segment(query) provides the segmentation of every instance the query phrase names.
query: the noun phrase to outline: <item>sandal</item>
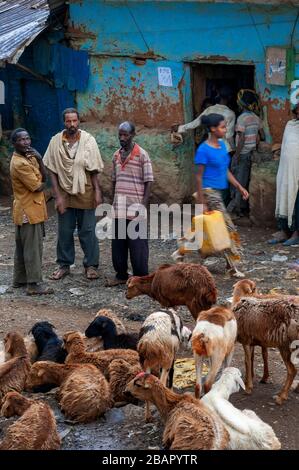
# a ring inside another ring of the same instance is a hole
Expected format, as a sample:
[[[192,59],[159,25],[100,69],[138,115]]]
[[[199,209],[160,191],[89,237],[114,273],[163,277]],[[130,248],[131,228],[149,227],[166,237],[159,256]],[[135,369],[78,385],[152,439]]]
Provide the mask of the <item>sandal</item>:
[[[28,285],[26,292],[26,294],[30,296],[35,295],[44,295],[53,294],[54,292],[55,291],[51,288],[45,286],[37,285]]]
[[[85,269],[86,278],[90,280],[98,279],[99,278],[99,274],[97,268],[93,267],[94,266],[90,266],[86,268]]]
[[[107,279],[105,283],[105,287],[113,287],[119,285],[128,283],[127,282],[127,280],[124,280],[116,278],[111,278],[113,279]]]
[[[59,280],[70,274],[70,268],[68,267],[61,267],[57,269],[53,274],[49,276],[49,279],[54,280]]]

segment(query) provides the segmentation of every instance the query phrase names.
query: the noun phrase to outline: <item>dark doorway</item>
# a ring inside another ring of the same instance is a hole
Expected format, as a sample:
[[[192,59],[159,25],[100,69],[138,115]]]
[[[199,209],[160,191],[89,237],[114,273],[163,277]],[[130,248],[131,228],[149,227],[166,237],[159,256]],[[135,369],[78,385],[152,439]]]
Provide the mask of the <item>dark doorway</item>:
[[[205,98],[207,97],[215,99],[220,88],[224,85],[230,86],[233,92],[232,101],[230,104],[231,109],[233,109],[238,116],[239,112],[236,102],[237,93],[242,88],[247,88],[254,89],[254,83],[255,69],[253,65],[242,65],[212,64],[208,63],[200,64],[191,63],[192,75],[192,89],[194,117],[198,116],[201,112],[202,105]]]

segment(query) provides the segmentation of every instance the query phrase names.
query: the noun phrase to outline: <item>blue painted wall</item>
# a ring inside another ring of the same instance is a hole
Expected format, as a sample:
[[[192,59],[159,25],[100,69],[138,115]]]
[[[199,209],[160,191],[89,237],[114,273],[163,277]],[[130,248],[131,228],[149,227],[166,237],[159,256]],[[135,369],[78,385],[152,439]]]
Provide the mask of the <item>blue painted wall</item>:
[[[281,131],[287,118],[289,91],[289,86],[269,86],[265,80],[265,47],[270,46],[290,46],[292,41],[293,46],[299,51],[299,24],[295,25],[297,8],[289,6],[271,6],[242,4],[182,2],[125,2],[92,0],[70,4],[70,18],[74,27],[91,34],[91,37],[76,43],[80,48],[98,55],[91,59],[94,75],[90,80],[87,94],[81,96],[78,100],[84,114],[96,104],[96,113],[100,119],[115,121],[115,115],[121,117],[130,110],[138,115],[137,109],[141,104],[148,107],[145,124],[155,128],[154,121],[158,122],[160,127],[167,127],[170,121],[168,117],[185,119],[189,112],[182,104],[190,86],[188,79],[184,82],[182,88],[178,86],[184,75],[183,62],[210,61],[244,63],[253,63],[256,68],[256,86],[265,101],[275,109],[284,111],[282,115],[269,110],[269,118],[278,119],[277,124]],[[173,88],[159,87],[157,80],[157,66],[171,66],[174,78]],[[129,58],[119,59],[115,56],[121,56],[150,53],[149,51],[160,57],[158,61],[148,60],[144,66],[137,65]],[[163,107],[167,115],[162,123],[158,117]],[[167,108],[172,104],[176,104],[176,112],[172,108],[169,114]],[[115,113],[111,112],[111,102],[115,108]],[[117,103],[113,102],[115,97],[119,98]]]
[[[153,160],[156,174],[155,192],[158,198],[163,198],[169,201],[182,200],[190,195],[194,189],[193,164],[194,143],[191,135],[186,135],[184,145],[174,150],[169,142],[169,130],[172,124],[185,122],[193,117],[193,109],[191,85],[192,76],[190,63],[251,64],[255,66],[255,85],[264,102],[268,139],[279,143],[286,122],[290,117],[289,86],[269,86],[265,80],[265,52],[267,46],[293,46],[299,51],[299,24],[296,25],[297,8],[289,6],[261,6],[236,3],[160,2],[83,0],[73,0],[70,4],[69,32],[74,34],[70,44],[76,49],[87,51],[90,56],[91,73],[86,91],[77,93],[77,105],[86,123],[86,127],[93,131],[97,139],[109,172],[112,152],[117,146],[116,124],[125,119],[131,119],[137,124],[139,143],[145,145]],[[158,66],[166,66],[172,69],[173,87],[167,87],[158,85]]]

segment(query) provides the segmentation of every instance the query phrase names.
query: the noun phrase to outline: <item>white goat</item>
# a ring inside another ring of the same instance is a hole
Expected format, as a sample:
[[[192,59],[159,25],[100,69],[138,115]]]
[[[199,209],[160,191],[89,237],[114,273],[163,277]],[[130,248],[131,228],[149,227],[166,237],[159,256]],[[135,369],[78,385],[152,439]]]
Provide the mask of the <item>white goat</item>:
[[[210,359],[210,369],[204,384],[204,393],[209,392],[221,367],[225,367],[229,366],[232,358],[237,332],[237,323],[234,315],[231,310],[221,306],[216,306],[209,310],[203,311],[199,314],[196,325],[192,334],[192,347],[195,359],[196,373],[195,397],[199,398],[201,393],[202,381],[202,369],[204,358]]]
[[[169,373],[173,365],[177,351],[179,350],[181,344],[190,345],[191,330],[184,326],[180,318],[172,308],[167,311],[159,311],[149,315],[144,322],[141,328],[137,348],[140,358],[141,365],[146,372],[151,373],[152,369],[162,369],[160,380],[166,386]]]
[[[240,410],[235,407],[228,401],[231,394],[239,391],[240,386],[245,390],[245,385],[242,379],[240,370],[233,367],[227,367],[223,372],[221,377],[212,387],[209,393],[203,396],[202,401],[206,405],[214,412],[218,415],[230,436],[230,440],[228,448],[234,450],[277,450],[281,448],[281,443],[277,438],[271,426],[262,421],[253,410]]]

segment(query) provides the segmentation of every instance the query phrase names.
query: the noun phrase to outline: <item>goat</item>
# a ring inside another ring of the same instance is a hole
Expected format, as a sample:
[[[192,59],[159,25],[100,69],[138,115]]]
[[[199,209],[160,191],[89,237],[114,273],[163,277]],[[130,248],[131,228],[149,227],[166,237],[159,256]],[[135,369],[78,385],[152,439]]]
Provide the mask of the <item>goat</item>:
[[[20,334],[16,332],[9,332],[4,339],[5,357],[12,357],[0,365],[0,401],[6,393],[13,390],[20,392],[24,389],[27,376],[31,367],[29,356],[25,346],[24,340]]]
[[[207,311],[203,311],[199,314],[196,325],[192,334],[192,347],[195,359],[196,373],[195,397],[200,398],[201,388],[203,358],[206,357],[210,359],[211,365],[209,372],[204,385],[205,394],[209,391],[221,366],[225,363],[227,367],[230,363],[232,358],[237,332],[237,323],[232,311],[224,307],[216,306]]]
[[[60,364],[44,361],[33,363],[25,388],[30,389],[48,383],[54,383],[60,387],[57,396],[59,402],[62,410],[67,417],[77,422],[85,423],[94,420],[105,413],[113,405],[109,385],[103,374],[92,364]]]
[[[33,338],[31,335],[28,335],[23,338],[26,349],[28,353],[29,357],[31,363],[35,362],[36,359],[38,355],[38,352],[37,347]],[[0,342],[0,365],[11,358],[9,354],[5,352],[4,347],[4,343],[1,339]]]
[[[90,363],[94,365],[108,378],[109,378],[108,366],[112,360],[121,358],[124,359],[131,364],[139,364],[139,354],[135,351],[127,349],[128,350],[120,349],[111,349],[103,351],[93,352],[86,352],[85,349],[84,341],[81,334],[77,332],[68,332],[63,336],[65,347],[68,353],[66,360],[66,364]]]
[[[171,308],[168,312],[161,311],[155,312],[149,315],[144,322],[140,330],[137,349],[139,353],[141,366],[149,373],[154,369],[163,369],[160,378],[163,384],[166,385],[169,373],[172,368],[176,354],[182,344],[187,345],[191,337],[191,332],[188,328],[184,326],[181,320]],[[172,387],[172,378],[170,386]]]
[[[247,297],[253,297],[257,299],[267,299],[271,298],[276,299],[281,298],[295,303],[299,302],[299,296],[279,294],[260,294],[257,289],[256,284],[253,280],[248,279],[244,279],[234,284],[233,296],[233,300],[232,305],[236,305],[242,298]],[[260,383],[267,383],[269,379],[268,353],[268,349],[266,347],[262,347],[262,354],[264,367],[263,376],[260,381]],[[252,357],[251,358],[252,372],[251,370],[252,379],[254,376],[254,346],[252,346],[251,353]]]
[[[54,331],[54,326],[47,321],[42,321],[36,323],[30,330],[34,338],[38,351],[37,361],[51,361],[59,363],[64,363],[67,354],[63,347],[63,342],[57,335]]]
[[[164,307],[173,307],[181,305],[186,305],[195,320],[201,310],[207,309],[217,302],[217,293],[214,278],[206,268],[197,264],[186,263],[182,263],[177,265],[172,265],[166,264],[159,267],[157,271],[147,276],[140,277],[136,276],[131,277],[127,282],[127,289],[126,298],[131,299],[140,295],[147,295],[156,300]]]
[[[127,332],[126,328],[123,323],[112,310],[108,309],[100,309],[96,314],[94,318],[95,319],[100,316],[105,317],[113,321],[116,327],[117,333],[118,334],[126,334]],[[84,340],[85,347],[87,352],[96,352],[104,349],[103,341],[99,337],[95,337],[87,338],[85,335]]]
[[[147,317],[142,326],[139,335],[140,338],[138,344],[137,349],[139,353],[141,366],[146,372],[151,373],[153,369],[159,370],[162,369],[160,378],[162,383],[166,386],[168,377],[169,377],[169,385],[172,389],[174,369],[174,363],[176,354],[179,348],[182,343],[188,344],[191,337],[191,331],[186,327],[184,327],[181,320],[171,308],[168,313],[161,311],[155,312]],[[146,407],[145,419],[147,422],[151,420],[151,415],[148,401]]]
[[[129,383],[126,388],[125,393],[130,394],[139,399],[149,401],[155,404],[165,425],[163,436],[163,446],[175,450],[212,450],[224,449],[228,446],[229,436],[218,416],[210,411],[201,401],[196,399],[188,394],[177,394],[166,388],[159,379],[150,374],[142,372]]]
[[[54,414],[50,407],[44,402],[40,401],[36,401],[26,398],[17,392],[8,392],[5,396],[1,411],[1,414],[6,417],[17,415],[22,416],[16,422],[9,427],[3,440],[0,444],[0,450],[56,450],[60,448],[61,440],[57,431],[56,422]]]
[[[228,367],[223,372],[220,379],[213,385],[211,390],[202,398],[202,402],[218,415],[230,436],[229,449],[236,450],[277,450],[281,448],[281,443],[277,438],[272,428],[258,417],[254,411],[248,410],[241,411],[235,407],[228,401],[231,394],[239,391],[240,386],[245,389],[245,386],[241,377],[241,373],[238,368]]]
[[[135,365],[130,364],[123,359],[116,359],[111,361],[108,368],[110,378],[109,383],[112,397],[115,403],[121,403],[128,402],[132,403],[137,404],[137,400],[124,394],[125,389],[127,385],[138,373],[142,372],[141,365],[136,363]]]
[[[292,342],[299,339],[299,322],[295,319],[299,320],[299,305],[291,303],[286,299],[277,298],[261,299],[256,299],[251,297],[240,301],[232,308],[237,321],[238,329],[237,340],[243,345],[245,356],[246,377],[245,381],[247,393],[252,393],[253,386],[252,367],[252,350],[254,346],[260,346],[265,348],[272,347],[278,348],[287,369],[287,377],[282,389],[276,398],[276,403],[280,404],[287,399],[289,390],[296,375],[296,368],[291,359],[291,351],[290,347]]]
[[[103,350],[112,349],[130,349],[137,350],[138,335],[133,333],[129,334],[121,333],[122,334],[117,334],[116,326],[112,319],[102,316],[97,316],[90,324],[87,328],[84,335],[88,338],[95,337],[100,337],[103,342]]]

